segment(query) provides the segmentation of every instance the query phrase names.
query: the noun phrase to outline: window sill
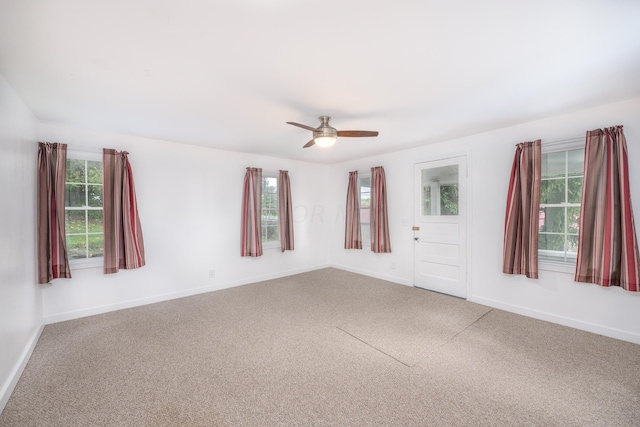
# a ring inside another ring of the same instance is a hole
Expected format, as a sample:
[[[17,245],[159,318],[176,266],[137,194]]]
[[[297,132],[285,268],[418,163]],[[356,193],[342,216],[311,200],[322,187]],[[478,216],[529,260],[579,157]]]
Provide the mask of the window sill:
[[[71,270],[89,269],[94,268],[102,268],[104,265],[104,257],[95,257],[97,258],[84,259],[70,260],[69,263]]]
[[[558,262],[547,260],[539,260],[539,264],[538,266],[540,270],[551,271],[559,272],[574,275],[576,268],[576,263],[570,263]]]

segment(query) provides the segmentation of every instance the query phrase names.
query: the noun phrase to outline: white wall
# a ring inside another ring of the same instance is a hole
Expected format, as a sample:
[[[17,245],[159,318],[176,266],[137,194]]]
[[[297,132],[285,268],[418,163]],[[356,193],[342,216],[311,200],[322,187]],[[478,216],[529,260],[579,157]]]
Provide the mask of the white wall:
[[[336,224],[331,237],[331,262],[335,266],[404,284],[413,284],[413,235],[411,229],[413,218],[413,164],[466,153],[469,163],[469,202],[470,206],[469,233],[470,253],[468,298],[472,301],[630,341],[640,343],[640,293],[630,293],[617,288],[604,288],[591,284],[574,283],[572,275],[541,270],[539,280],[501,274],[504,214],[508,181],[516,143],[541,138],[543,143],[583,136],[589,130],[620,124],[624,126],[628,147],[632,200],[635,205],[635,223],[640,225],[640,159],[640,98],[630,100],[445,142],[341,164],[333,166],[330,184],[333,198],[329,205],[331,211],[344,212],[348,172],[352,170],[366,171],[372,166],[382,165],[385,169],[387,181],[392,254],[374,254],[367,249],[361,251],[343,250],[344,224]],[[391,268],[392,262],[396,264],[396,269]]]
[[[42,317],[41,290],[37,284],[35,256],[35,199],[37,154],[36,121],[31,112],[8,84],[4,78],[0,75],[0,147],[2,151],[0,158],[0,210],[1,214],[0,227],[0,411],[2,410],[42,329]]]
[[[163,141],[84,130],[68,126],[39,124],[38,135],[41,140],[67,143],[69,149],[100,152],[103,147],[128,151],[133,170],[145,245],[147,266],[136,270],[124,270],[112,275],[103,275],[101,268],[72,270],[73,279],[57,279],[43,291],[44,320],[51,322],[257,281],[329,266],[326,224],[318,213],[325,203],[326,191],[323,182],[329,170],[327,166],[263,156],[230,152]],[[240,222],[244,173],[247,166],[260,167],[265,171],[289,170],[295,223],[295,250],[281,253],[279,249],[265,249],[261,258],[240,258]],[[215,278],[209,279],[209,270],[215,270]]]

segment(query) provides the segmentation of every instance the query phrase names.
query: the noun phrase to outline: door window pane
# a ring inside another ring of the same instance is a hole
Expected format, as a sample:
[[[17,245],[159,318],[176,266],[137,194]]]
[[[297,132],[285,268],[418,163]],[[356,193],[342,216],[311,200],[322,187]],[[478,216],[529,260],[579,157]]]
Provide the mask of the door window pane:
[[[458,184],[458,165],[450,165],[441,167],[426,169],[422,169],[421,182],[422,190],[421,199],[421,205],[422,215],[428,216],[435,215],[459,215]]]
[[[441,206],[440,215],[458,215],[458,184],[453,184],[449,185],[440,185],[440,198]]]

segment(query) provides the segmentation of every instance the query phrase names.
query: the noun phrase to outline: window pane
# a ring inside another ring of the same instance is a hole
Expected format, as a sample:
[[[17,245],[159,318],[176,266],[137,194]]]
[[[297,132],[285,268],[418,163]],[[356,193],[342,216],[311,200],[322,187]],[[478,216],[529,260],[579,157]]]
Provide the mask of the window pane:
[[[431,186],[429,185],[425,187],[423,185],[422,204],[422,215],[431,215],[432,206],[431,205]]]
[[[261,231],[261,235],[263,243],[271,243],[279,241],[279,219],[277,185],[277,177],[271,176],[263,176],[262,181],[262,195],[261,218],[262,226]]]
[[[71,235],[66,237],[68,259],[82,259],[86,258],[86,235]]]
[[[276,221],[277,223],[278,217],[278,210],[276,209],[263,209],[262,214],[262,218],[263,224],[272,221]]]
[[[363,242],[368,241],[370,241],[370,223],[361,223],[361,234],[362,240]]]
[[[88,248],[89,252],[88,256],[89,258],[96,257],[103,257],[104,248],[104,234],[100,234],[96,235],[88,235]]]
[[[81,183],[85,183],[85,161],[76,159],[67,159],[66,164],[66,182]]]
[[[277,178],[273,177],[263,177],[262,182],[262,209],[268,209],[277,208],[278,205],[277,200]]]
[[[371,176],[361,176],[359,179],[360,203],[360,224],[362,241],[368,241],[370,238],[370,216],[371,194]]]
[[[566,181],[568,181],[568,203],[580,203],[581,201],[582,188],[583,178],[579,177],[580,178],[570,178]]]
[[[86,233],[85,210],[65,210],[65,233],[69,234],[74,233]]]
[[[262,233],[263,243],[268,243],[277,242],[279,239],[279,228],[277,222],[271,221],[266,222],[268,223],[263,223],[262,229]]]
[[[574,234],[577,236],[579,228],[580,216],[580,207],[567,207],[567,234]]]
[[[88,185],[88,206],[93,207],[103,207],[103,193],[102,189],[103,189],[102,185]]]
[[[370,208],[361,208],[360,211],[360,220],[361,224],[369,224],[370,222]]]
[[[566,254],[569,261],[575,262],[577,259],[578,235],[570,235],[568,236],[567,237],[567,252]]]
[[[103,182],[102,175],[102,162],[98,161],[87,161],[88,183],[101,184],[101,186]]]
[[[66,184],[65,199],[65,207],[81,207],[85,206],[86,198],[85,196],[86,186],[81,184]]]
[[[565,233],[565,223],[564,218],[565,212],[565,208],[561,207],[545,207],[541,208],[541,212],[539,222],[539,232],[544,232]]]
[[[564,236],[557,234],[548,234],[540,233],[539,238],[539,249],[550,251],[557,251],[564,252]]]
[[[549,153],[542,155],[542,163],[541,167],[542,171],[542,178],[546,178],[559,177],[565,176],[566,166],[566,156],[564,150],[563,152]]]
[[[457,183],[452,185],[441,185],[440,188],[441,215],[458,215],[458,187]]]
[[[565,262],[564,241],[564,235],[557,235],[539,234],[539,259],[545,259],[554,261],[558,261]]]
[[[370,193],[368,192],[361,191],[360,198],[360,204],[361,208],[369,208],[370,206]]]
[[[99,232],[103,232],[103,210],[88,210],[88,232],[92,233]]]
[[[568,151],[568,176],[582,176],[584,168],[584,149],[579,149],[573,150]]]
[[[553,180],[541,180],[541,189],[540,204],[557,204],[561,203],[565,201],[565,179],[555,179]]]

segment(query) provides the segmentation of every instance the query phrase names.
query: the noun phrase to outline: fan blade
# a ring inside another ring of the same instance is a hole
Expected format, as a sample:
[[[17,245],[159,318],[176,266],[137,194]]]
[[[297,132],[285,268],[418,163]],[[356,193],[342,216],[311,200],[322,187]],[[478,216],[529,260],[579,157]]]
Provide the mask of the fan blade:
[[[311,140],[302,147],[304,148],[308,148],[314,145],[315,143],[314,139]]]
[[[344,130],[342,131],[338,131],[337,134],[340,137],[373,137],[378,136],[379,133],[376,131],[371,131],[351,130]]]
[[[305,125],[293,122],[285,122],[288,124],[296,126],[307,130],[314,131],[318,131],[318,129]]]

